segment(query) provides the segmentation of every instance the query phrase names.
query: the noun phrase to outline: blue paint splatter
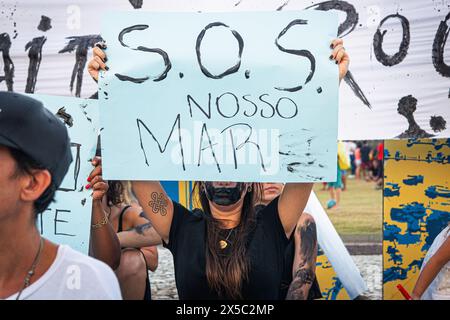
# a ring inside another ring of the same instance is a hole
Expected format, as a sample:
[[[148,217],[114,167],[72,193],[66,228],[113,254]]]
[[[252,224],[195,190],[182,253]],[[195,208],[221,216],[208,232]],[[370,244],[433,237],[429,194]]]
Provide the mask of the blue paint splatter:
[[[426,221],[426,229],[427,235],[424,246],[422,247],[422,251],[428,251],[428,250],[436,237],[448,224],[450,220],[450,212],[446,211],[436,210],[432,210],[432,213],[428,217]]]
[[[405,280],[407,277],[408,269],[400,268],[402,267],[395,266],[384,270],[383,275],[383,282],[386,283],[392,281],[401,280]]]
[[[401,265],[403,262],[403,255],[399,254],[399,250],[396,248],[392,246],[388,246],[387,250],[386,251],[390,256],[390,257],[389,261],[393,261],[394,264]]]
[[[389,241],[393,242],[396,240],[396,236],[401,230],[398,226],[389,224],[385,222],[382,224],[384,224],[383,231],[384,229],[384,234],[383,236],[385,241]]]
[[[343,288],[343,286],[339,278],[338,277],[334,277],[331,279],[335,282],[332,283],[332,287],[327,291],[322,292],[322,294],[325,298],[326,296],[326,300],[336,300],[339,293]]]
[[[417,138],[412,138],[414,139],[409,139],[407,145],[408,148],[412,147],[415,145],[429,145],[433,146],[435,150],[439,150],[441,149],[445,146],[450,147],[450,138],[445,139],[447,140],[440,139],[422,140],[424,139],[420,140]],[[438,141],[443,141],[443,144]]]
[[[384,187],[384,196],[387,197],[392,197],[399,196],[400,194],[400,188],[398,184],[390,183],[389,182],[385,185],[390,187]],[[391,187],[393,188],[388,188]]]
[[[422,265],[424,258],[418,260],[414,260],[410,263],[408,267],[408,271],[413,270],[415,267],[417,272],[418,271],[419,271]]]
[[[392,208],[390,213],[392,221],[403,222],[407,223],[407,232],[415,232],[420,231],[420,226],[419,224],[423,219],[426,215],[426,209],[422,203],[415,202],[405,205],[401,205],[402,208]]]
[[[424,177],[421,175],[408,175],[408,178],[403,180],[403,183],[410,186],[415,186],[419,184],[423,184],[424,180]]]
[[[420,237],[421,237],[420,233],[416,234],[415,234],[408,232],[404,234],[399,234],[396,236],[398,243],[398,244],[405,245],[409,245],[414,244],[420,241]]]
[[[404,233],[406,234],[400,234],[401,230],[398,226],[394,225],[390,225],[385,222],[384,223],[384,239],[385,241],[396,242],[399,244],[404,245],[408,245],[416,243],[420,240],[420,233],[414,234],[410,232]]]
[[[425,195],[430,198],[433,199],[438,198],[436,197],[450,198],[450,190],[447,188],[443,186],[439,186],[437,185],[435,186],[429,186],[425,191]]]

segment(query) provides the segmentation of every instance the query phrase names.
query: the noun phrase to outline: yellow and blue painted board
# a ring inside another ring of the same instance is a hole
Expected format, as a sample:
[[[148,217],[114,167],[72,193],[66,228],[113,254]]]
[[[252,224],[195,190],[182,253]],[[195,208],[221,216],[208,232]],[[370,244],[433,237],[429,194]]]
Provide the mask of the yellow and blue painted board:
[[[384,187],[383,260],[383,293],[384,299],[404,299],[396,287],[399,283],[411,293],[417,280],[425,256],[434,239],[447,225],[450,220],[450,139],[411,139],[385,141]]]

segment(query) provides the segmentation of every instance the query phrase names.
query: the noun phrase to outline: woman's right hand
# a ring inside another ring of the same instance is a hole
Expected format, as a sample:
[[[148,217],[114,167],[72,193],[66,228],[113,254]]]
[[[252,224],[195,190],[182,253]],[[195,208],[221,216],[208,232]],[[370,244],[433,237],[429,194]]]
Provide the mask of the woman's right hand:
[[[92,78],[96,81],[98,81],[99,70],[101,69],[105,71],[109,69],[106,65],[105,63],[107,60],[105,52],[100,48],[100,45],[96,45],[93,49],[93,58],[89,61],[88,66],[88,71]],[[105,49],[107,45],[103,44],[102,43],[102,48]]]

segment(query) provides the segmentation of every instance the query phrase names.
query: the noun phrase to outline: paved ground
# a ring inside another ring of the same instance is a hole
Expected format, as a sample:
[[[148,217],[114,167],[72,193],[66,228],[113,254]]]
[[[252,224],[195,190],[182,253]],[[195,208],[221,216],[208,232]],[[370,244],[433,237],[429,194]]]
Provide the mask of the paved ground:
[[[154,273],[150,273],[151,284],[152,288],[152,297],[156,300],[169,300],[178,299],[177,291],[175,285],[173,269],[173,261],[171,253],[166,249],[158,246],[159,254],[159,265],[157,271]],[[372,299],[381,299],[382,260],[382,255],[358,255],[356,256],[352,256],[368,286],[368,290],[365,295]]]
[[[367,284],[368,290],[365,294],[368,297],[373,300],[382,300],[382,255],[351,255],[361,273],[363,278]]]

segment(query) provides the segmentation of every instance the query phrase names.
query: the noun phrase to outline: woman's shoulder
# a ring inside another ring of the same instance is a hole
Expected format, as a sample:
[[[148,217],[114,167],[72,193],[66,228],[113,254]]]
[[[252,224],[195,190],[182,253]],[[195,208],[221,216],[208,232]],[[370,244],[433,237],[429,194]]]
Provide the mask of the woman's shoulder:
[[[199,208],[187,208],[183,205],[175,201],[173,201],[174,211],[174,215],[176,215],[185,220],[193,220],[191,221],[203,220],[205,216],[203,210]]]

